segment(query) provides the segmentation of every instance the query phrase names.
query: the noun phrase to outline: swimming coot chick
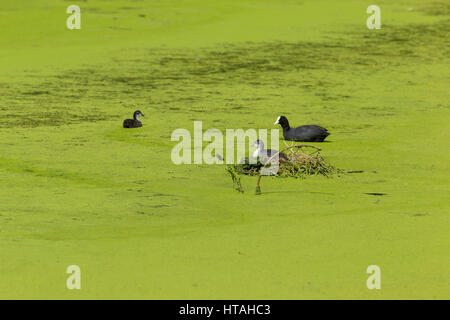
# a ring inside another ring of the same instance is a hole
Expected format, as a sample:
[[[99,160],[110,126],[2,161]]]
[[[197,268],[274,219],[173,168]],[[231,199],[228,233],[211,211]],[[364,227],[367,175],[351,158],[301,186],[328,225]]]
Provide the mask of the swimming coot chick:
[[[141,112],[142,111],[136,110],[133,115],[133,119],[128,119],[124,120],[123,125],[124,128],[133,128],[142,127],[142,124],[139,119],[144,116]]]
[[[261,162],[261,163],[265,163],[267,161],[273,156],[278,153],[278,150],[268,149],[264,149],[264,145],[263,141],[259,140],[256,140],[252,146],[258,148],[253,154],[253,158],[258,159],[258,157]],[[281,151],[278,155],[279,159],[279,161],[287,161],[289,160],[287,156],[283,153]]]
[[[283,129],[283,135],[285,140],[295,141],[312,142],[323,142],[326,137],[331,134],[326,129],[320,126],[314,125],[304,125],[299,127],[293,128],[290,127],[288,120],[285,116],[280,116],[274,124],[280,124]]]

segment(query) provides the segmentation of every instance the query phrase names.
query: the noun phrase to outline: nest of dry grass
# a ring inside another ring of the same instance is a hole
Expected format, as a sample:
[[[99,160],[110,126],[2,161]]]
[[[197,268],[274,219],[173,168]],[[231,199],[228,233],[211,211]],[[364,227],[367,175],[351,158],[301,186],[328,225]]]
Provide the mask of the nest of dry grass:
[[[341,171],[330,164],[320,154],[321,148],[309,145],[299,144],[288,146],[280,151],[287,155],[288,159],[287,161],[280,161],[278,171],[279,172],[272,174],[277,177],[284,177],[305,178],[312,175],[320,175],[328,177]],[[274,157],[273,157],[264,164],[259,161],[255,164],[251,164],[248,158],[243,161],[239,164],[227,165],[226,170],[230,175],[233,181],[233,187],[240,192],[244,192],[240,180],[240,175],[246,175],[259,176],[257,187],[257,193],[260,192],[261,169],[265,166],[269,166]]]
[[[310,154],[293,152],[288,155],[289,161],[283,162],[280,163],[279,170],[277,175],[283,177],[291,177],[304,178],[311,175],[318,175],[329,176],[335,173],[337,173],[337,169],[326,161],[321,155],[318,151],[313,154]]]

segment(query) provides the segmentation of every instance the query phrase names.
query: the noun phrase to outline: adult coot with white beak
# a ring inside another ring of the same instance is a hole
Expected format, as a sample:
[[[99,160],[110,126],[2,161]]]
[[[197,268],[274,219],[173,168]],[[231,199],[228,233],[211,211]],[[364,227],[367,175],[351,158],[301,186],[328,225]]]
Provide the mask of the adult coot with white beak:
[[[283,129],[283,135],[285,140],[293,141],[312,142],[323,142],[326,137],[331,134],[326,129],[320,126],[314,125],[304,125],[299,127],[293,128],[290,127],[288,119],[284,116],[280,116],[273,125],[280,124]]]

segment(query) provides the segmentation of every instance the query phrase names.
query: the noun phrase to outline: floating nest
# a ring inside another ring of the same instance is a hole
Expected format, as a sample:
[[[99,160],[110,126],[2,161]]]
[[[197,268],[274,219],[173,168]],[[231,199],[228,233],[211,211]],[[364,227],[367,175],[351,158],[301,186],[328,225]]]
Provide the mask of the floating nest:
[[[280,160],[277,172],[273,172],[269,174],[278,177],[284,177],[305,178],[312,175],[320,175],[328,177],[341,171],[327,162],[320,154],[321,148],[309,145],[300,144],[298,145],[291,145],[279,151],[287,156],[288,160]],[[255,193],[260,194],[260,183],[262,175],[269,175],[261,173],[263,168],[269,168],[275,156],[268,159],[265,163],[261,163],[258,159],[257,163],[250,163],[248,158],[243,159],[239,164],[226,165],[226,170],[231,176],[233,183],[233,188],[243,193],[243,190],[240,179],[241,175],[259,176]]]

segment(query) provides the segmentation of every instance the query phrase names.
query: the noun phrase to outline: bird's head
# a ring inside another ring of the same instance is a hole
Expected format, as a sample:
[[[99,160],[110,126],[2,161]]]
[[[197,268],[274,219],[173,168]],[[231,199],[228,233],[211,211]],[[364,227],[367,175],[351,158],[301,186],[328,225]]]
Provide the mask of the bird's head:
[[[252,146],[257,148],[262,149],[264,148],[264,144],[263,141],[258,139],[258,140],[255,141],[252,145]]]
[[[140,111],[138,110],[134,112],[134,119],[139,120],[140,117],[144,117],[144,114]]]
[[[274,125],[279,124],[284,128],[289,128],[289,123],[286,117],[284,116],[279,116],[275,122]]]

